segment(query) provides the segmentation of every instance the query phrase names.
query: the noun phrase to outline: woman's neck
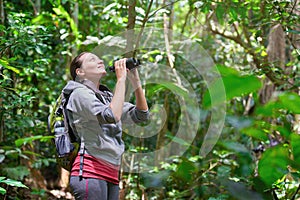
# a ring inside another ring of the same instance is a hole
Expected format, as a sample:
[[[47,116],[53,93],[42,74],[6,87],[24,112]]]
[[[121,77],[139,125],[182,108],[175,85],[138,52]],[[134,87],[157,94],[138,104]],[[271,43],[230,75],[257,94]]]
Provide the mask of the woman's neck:
[[[82,79],[84,80],[80,80],[79,82],[85,85],[89,85],[87,86],[92,87],[95,89],[99,89],[100,83],[99,81],[94,81],[87,79]]]

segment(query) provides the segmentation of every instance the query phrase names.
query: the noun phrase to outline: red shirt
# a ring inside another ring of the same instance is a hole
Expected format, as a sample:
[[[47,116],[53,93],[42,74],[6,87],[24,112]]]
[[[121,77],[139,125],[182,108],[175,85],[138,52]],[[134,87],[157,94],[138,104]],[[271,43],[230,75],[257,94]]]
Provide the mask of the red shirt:
[[[94,178],[104,180],[110,182],[114,184],[119,184],[119,171],[120,167],[119,165],[115,165],[101,159],[97,158],[94,157],[90,155],[84,154],[83,169],[83,177],[86,178]],[[80,155],[78,154],[73,164],[71,172],[71,176],[79,176],[80,162]]]

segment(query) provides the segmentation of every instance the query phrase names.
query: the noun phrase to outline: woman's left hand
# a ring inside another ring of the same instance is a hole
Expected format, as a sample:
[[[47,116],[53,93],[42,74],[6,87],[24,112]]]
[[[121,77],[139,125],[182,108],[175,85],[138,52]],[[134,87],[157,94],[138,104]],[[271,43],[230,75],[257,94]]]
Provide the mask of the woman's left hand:
[[[129,70],[127,74],[127,76],[131,83],[134,89],[134,90],[138,88],[139,87],[141,87],[141,83],[139,75],[137,68],[135,68],[130,70]]]

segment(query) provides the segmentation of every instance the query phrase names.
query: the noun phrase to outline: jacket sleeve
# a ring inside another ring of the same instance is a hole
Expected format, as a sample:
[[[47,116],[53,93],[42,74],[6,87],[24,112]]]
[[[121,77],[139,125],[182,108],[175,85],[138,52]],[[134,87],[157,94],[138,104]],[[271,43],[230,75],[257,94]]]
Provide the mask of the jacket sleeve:
[[[67,109],[73,112],[78,114],[85,120],[93,120],[97,119],[99,122],[101,124],[116,123],[113,113],[109,106],[109,104],[105,104],[98,99],[94,93],[94,92],[87,88],[79,88],[75,90],[74,90],[70,97],[67,107]]]
[[[125,102],[124,104],[122,118],[122,122],[129,123],[133,122],[136,123],[144,122],[149,120],[149,111],[147,110],[141,110],[137,109],[135,105],[131,104],[132,103]]]

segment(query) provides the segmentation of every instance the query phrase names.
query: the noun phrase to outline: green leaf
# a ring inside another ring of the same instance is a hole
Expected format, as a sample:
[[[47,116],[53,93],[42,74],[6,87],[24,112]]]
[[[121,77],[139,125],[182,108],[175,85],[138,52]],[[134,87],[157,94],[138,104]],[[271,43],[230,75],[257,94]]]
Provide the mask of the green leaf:
[[[0,194],[4,195],[5,193],[6,195],[6,190],[4,188],[0,187]]]
[[[22,166],[11,167],[13,166],[7,167],[3,167],[2,171],[10,178],[16,180],[23,180],[26,176],[30,175],[30,173],[29,169],[25,166],[20,165]]]
[[[295,114],[300,114],[300,96],[298,94],[294,93],[287,92],[279,95],[279,100],[283,107],[291,112]]]
[[[223,82],[225,86],[226,92],[226,99],[228,100],[233,98],[234,97],[242,96],[242,95],[251,93],[252,92],[257,91],[262,85],[258,78],[257,78],[254,76],[248,75],[250,76],[238,76],[232,75],[223,78]]]
[[[224,99],[229,100],[235,97],[243,96],[243,95],[251,93],[256,91],[262,87],[262,83],[261,82],[258,78],[253,75],[240,75],[238,71],[224,66],[217,66],[217,69],[221,75],[221,78],[217,79],[215,82],[210,85],[209,86],[208,90],[204,93],[203,105],[206,107],[213,106],[210,104],[218,104],[223,103]],[[225,86],[225,91],[226,93],[224,98],[224,94],[223,90]]]
[[[222,4],[218,4],[216,10],[216,16],[218,20],[218,21],[220,24],[224,24],[224,12],[225,14],[224,5]]]
[[[279,179],[283,177],[288,171],[287,166],[288,166],[290,162],[288,154],[288,149],[282,146],[277,146],[268,149],[264,152],[258,164],[258,169],[259,175],[261,178],[269,187]]]
[[[65,11],[65,10],[60,4],[59,7],[55,8],[53,8],[53,11],[58,15],[64,15],[65,16],[69,14]]]
[[[28,143],[30,143],[30,144],[35,140],[41,139],[45,137],[50,137],[48,136],[36,135],[38,136],[34,136],[18,139],[16,140],[15,143],[16,146],[19,147]]]
[[[14,187],[19,187],[28,188],[28,187],[19,181],[8,179],[4,179],[6,180],[2,180],[1,182]]]
[[[257,107],[256,111],[254,112],[258,115],[267,116],[274,116],[278,115],[277,111],[282,108],[282,105],[279,105],[281,104],[273,101],[271,101],[261,107]]]
[[[281,135],[284,137],[289,138],[289,137],[291,133],[290,128],[286,127],[283,127],[280,125],[276,126],[273,127],[277,129],[276,130],[280,132],[280,136]]]
[[[275,117],[280,115],[280,113],[279,111],[283,109],[291,112],[295,114],[299,114],[300,112],[300,99],[299,95],[295,93],[285,92],[283,93],[281,93],[278,97],[278,99],[270,101],[268,103],[261,107],[258,107],[255,112],[256,114],[266,116],[275,116]]]
[[[1,59],[0,60],[0,65],[1,65],[5,68],[14,72],[18,74],[20,73],[20,70],[14,67],[9,65],[8,61]]]
[[[231,17],[233,21],[237,21],[238,20],[238,16],[236,10],[235,9],[237,8],[232,7],[231,6],[229,11],[231,12],[229,12],[230,16]]]
[[[243,131],[242,132],[247,135],[256,139],[261,140],[259,141],[264,141],[268,140],[267,134],[262,130],[257,128],[251,127],[252,128],[247,128],[243,129]]]
[[[41,14],[36,17],[32,19],[32,23],[35,24],[39,24],[37,25],[43,24],[47,24],[52,22],[52,20],[53,22],[52,17],[50,13],[44,13],[42,14]]]
[[[176,175],[180,178],[185,182],[189,182],[192,178],[193,174],[193,172],[197,169],[194,163],[186,159],[184,159],[178,166],[176,173]]]
[[[222,65],[217,64],[215,68],[212,70],[216,72],[214,73],[220,73],[222,77],[227,76],[234,75],[239,76],[241,75],[240,72],[233,68],[224,66]]]
[[[294,161],[295,161],[297,165],[300,165],[300,135],[298,134],[292,134],[291,137],[291,143],[292,151],[294,159]]]

